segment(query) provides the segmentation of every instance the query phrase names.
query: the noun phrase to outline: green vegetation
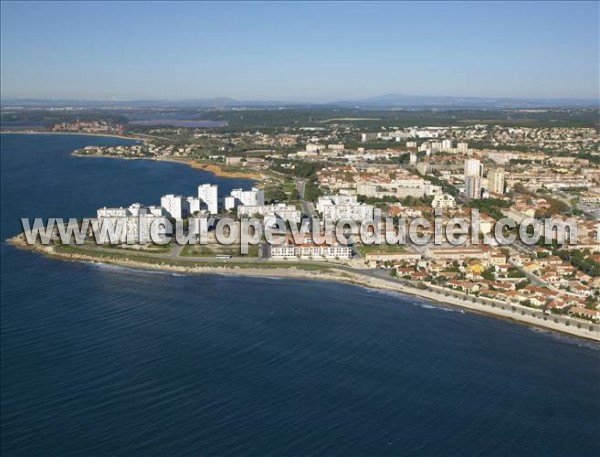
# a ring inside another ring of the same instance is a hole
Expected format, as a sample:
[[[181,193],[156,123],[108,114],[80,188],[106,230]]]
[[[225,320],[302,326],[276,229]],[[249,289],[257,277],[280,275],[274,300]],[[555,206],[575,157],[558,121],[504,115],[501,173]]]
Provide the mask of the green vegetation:
[[[323,193],[316,183],[312,181],[308,181],[305,186],[304,199],[304,200],[313,202],[317,200]]]
[[[109,124],[127,124],[127,117],[123,114],[115,114],[114,112],[98,110],[65,111],[38,109],[40,110],[16,110],[8,108],[3,109],[0,115],[1,123],[3,127],[9,127],[13,124],[20,125],[49,127],[55,124],[62,123],[72,123],[79,119],[82,122],[103,121]]]
[[[283,202],[287,200],[289,196],[285,189],[284,185],[277,185],[275,186],[270,186],[265,188],[265,201],[269,203],[279,202]]]
[[[397,244],[395,245],[391,245],[383,242],[380,244],[365,245],[361,244],[356,246],[356,250],[363,256],[369,253],[402,253],[406,252],[406,248],[402,245]]]
[[[200,117],[205,120],[226,121],[229,125],[223,131],[230,129],[248,129],[259,128],[263,131],[266,129],[304,127],[330,127],[336,125],[351,125],[359,129],[376,131],[385,126],[408,127],[415,125],[446,126],[457,125],[494,124],[508,126],[523,126],[578,127],[583,126],[594,127],[598,119],[598,109],[549,109],[538,112],[494,109],[448,109],[432,110],[428,109],[414,110],[367,109],[322,106],[318,107],[294,107],[239,110],[208,110],[203,112]]]
[[[495,278],[495,274],[494,276],[495,270],[494,266],[490,266],[482,272],[482,277],[487,280],[494,280]]]
[[[274,160],[273,164],[271,167],[272,170],[282,173],[286,175],[290,175],[290,174],[299,178],[312,179],[316,179],[316,172],[323,168],[324,164],[322,162],[294,161],[293,168],[285,168],[281,165],[286,161],[280,160]]]
[[[513,267],[510,267],[507,273],[507,277],[510,278],[525,278],[526,276],[526,274],[517,268]]]
[[[325,264],[310,264],[296,261],[288,263],[284,262],[236,262],[235,259],[219,261],[209,261],[178,259],[174,259],[129,253],[122,253],[94,251],[70,245],[64,245],[58,248],[57,252],[67,254],[83,255],[107,263],[117,263],[128,261],[143,263],[154,266],[170,266],[190,268],[196,267],[215,268],[242,268],[265,269],[292,269],[327,272],[332,271],[331,267]]]
[[[230,255],[233,257],[239,257],[243,255],[240,253],[240,245],[233,245],[227,246],[218,244],[214,245],[198,245],[185,245],[180,254],[183,257],[213,257],[217,255]],[[258,257],[259,251],[259,246],[255,245],[248,246],[248,254],[242,256],[245,257],[243,258],[252,257]]]
[[[200,257],[204,256],[209,257],[214,257],[215,253],[211,248],[205,245],[185,245],[180,254],[181,257]]]
[[[484,213],[497,220],[498,220],[504,217],[502,213],[499,208],[506,208],[510,207],[511,203],[501,199],[489,198],[491,199],[476,199],[468,201],[465,206],[472,208],[476,208],[482,213]]]
[[[589,250],[579,250],[575,249],[573,250],[558,250],[555,254],[559,256],[563,260],[570,262],[574,267],[588,275],[594,277],[600,276],[600,263],[593,260],[590,256]]]
[[[446,181],[430,175],[419,175],[424,179],[430,181],[432,184],[441,186],[443,191],[444,192],[451,195],[455,197],[458,196],[459,192],[457,188],[453,186]]]

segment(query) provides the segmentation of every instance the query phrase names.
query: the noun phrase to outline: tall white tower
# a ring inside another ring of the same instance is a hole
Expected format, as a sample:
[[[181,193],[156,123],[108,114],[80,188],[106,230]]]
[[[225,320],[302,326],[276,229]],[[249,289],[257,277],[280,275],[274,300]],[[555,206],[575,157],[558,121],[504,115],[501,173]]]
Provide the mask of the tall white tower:
[[[488,187],[490,191],[499,194],[504,194],[505,171],[501,168],[493,168],[488,173]]]
[[[465,175],[465,194],[468,199],[477,199],[481,198],[481,181],[483,173],[483,168],[481,162],[477,159],[467,159],[465,162],[464,177]]]
[[[218,214],[218,186],[209,184],[203,184],[198,187],[198,197],[204,205],[205,204],[210,214]]]

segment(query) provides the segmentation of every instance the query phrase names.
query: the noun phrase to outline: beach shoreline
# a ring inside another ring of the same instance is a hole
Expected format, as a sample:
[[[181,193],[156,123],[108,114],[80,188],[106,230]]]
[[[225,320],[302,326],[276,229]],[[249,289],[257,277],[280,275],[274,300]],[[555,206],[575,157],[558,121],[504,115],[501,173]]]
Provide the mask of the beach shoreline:
[[[262,174],[255,172],[233,172],[225,170],[217,164],[213,164],[203,163],[195,159],[163,157],[123,157],[111,155],[89,154],[82,154],[74,151],[70,154],[74,157],[83,158],[105,158],[121,160],[147,160],[151,161],[175,163],[182,164],[198,170],[205,171],[210,173],[217,177],[236,179],[246,179],[258,182],[263,180]]]
[[[178,264],[163,258],[149,257],[144,261],[139,256],[135,259],[127,258],[106,252],[101,259],[91,254],[58,252],[54,247],[38,244],[31,246],[26,243],[24,233],[5,240],[11,246],[50,258],[65,261],[111,265],[135,269],[184,274],[215,274],[225,276],[231,276],[261,278],[283,278],[287,279],[328,281],[359,286],[379,291],[395,293],[427,300],[439,305],[471,311],[485,316],[503,319],[511,322],[597,342],[600,342],[600,326],[586,321],[579,321],[569,318],[575,325],[566,325],[554,320],[552,315],[541,316],[539,310],[525,308],[519,305],[501,304],[494,305],[491,300],[487,304],[475,302],[469,296],[446,295],[441,291],[437,292],[428,288],[421,289],[398,282],[363,275],[359,271],[353,272],[347,269],[342,270],[338,266],[324,262],[320,270],[314,271],[303,267],[301,263],[284,265],[271,262],[244,266],[223,264],[214,265],[189,262],[191,265],[183,265],[184,260],[180,259]],[[159,264],[150,260],[163,260]],[[593,327],[593,331],[588,330]]]
[[[194,169],[205,171],[219,177],[235,179],[246,179],[258,182],[262,180],[263,176],[258,172],[250,171],[246,172],[228,171],[223,169],[220,165],[201,162],[195,159],[177,158],[149,158],[149,160],[184,164]],[[95,156],[98,157],[109,157],[119,159],[121,157],[107,156]],[[80,157],[90,157],[85,155],[76,155]]]

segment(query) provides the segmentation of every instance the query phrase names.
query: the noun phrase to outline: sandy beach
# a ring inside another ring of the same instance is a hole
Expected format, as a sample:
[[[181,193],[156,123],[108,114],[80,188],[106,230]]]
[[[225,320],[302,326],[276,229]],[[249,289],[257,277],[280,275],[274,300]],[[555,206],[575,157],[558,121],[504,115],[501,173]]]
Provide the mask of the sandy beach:
[[[260,181],[264,178],[260,173],[251,171],[245,172],[233,172],[225,170],[218,165],[203,163],[193,159],[177,158],[149,157],[123,157],[107,155],[91,154],[81,154],[74,151],[71,155],[75,157],[84,158],[105,158],[123,160],[149,160],[153,161],[177,163],[186,165],[194,169],[206,171],[218,177],[229,178],[246,179],[256,181]]]
[[[216,164],[204,163],[193,159],[163,158],[152,158],[152,160],[171,162],[186,164],[192,168],[207,171],[219,177],[228,178],[247,179],[256,181],[260,181],[263,179],[263,175],[259,172],[251,171],[229,171]],[[106,155],[101,157],[107,157]]]

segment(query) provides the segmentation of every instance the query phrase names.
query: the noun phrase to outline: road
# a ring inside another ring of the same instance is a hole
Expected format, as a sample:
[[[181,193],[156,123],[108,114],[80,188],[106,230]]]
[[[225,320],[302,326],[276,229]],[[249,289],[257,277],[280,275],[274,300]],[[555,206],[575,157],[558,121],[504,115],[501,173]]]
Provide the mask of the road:
[[[316,211],[312,202],[310,202],[302,200],[301,202],[302,208],[303,213],[310,218],[315,217],[316,215]]]
[[[304,198],[306,183],[307,181],[304,179],[297,179],[296,182],[296,188],[298,192],[300,200],[304,200]]]

